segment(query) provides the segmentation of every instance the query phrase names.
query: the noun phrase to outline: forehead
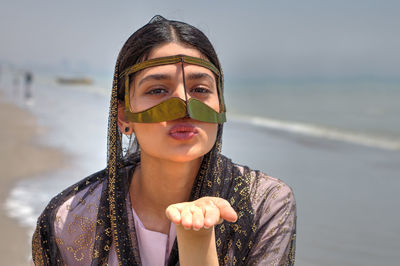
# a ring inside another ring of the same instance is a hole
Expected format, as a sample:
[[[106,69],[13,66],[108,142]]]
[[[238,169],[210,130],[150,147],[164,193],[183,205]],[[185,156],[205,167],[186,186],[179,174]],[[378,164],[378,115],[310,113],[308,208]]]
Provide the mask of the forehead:
[[[206,58],[201,52],[194,48],[189,46],[178,43],[166,43],[153,48],[146,59],[146,60],[177,55],[185,55],[204,59]],[[176,74],[181,73],[181,66],[180,62],[175,64],[156,66],[147,68],[140,71],[136,74],[136,81],[148,75],[159,73],[163,73],[172,75]],[[207,73],[215,82],[215,77],[212,71],[204,67],[196,65],[190,64],[185,64],[185,73]]]
[[[135,82],[141,82],[142,79],[147,79],[151,76],[155,75],[167,77],[166,79],[174,80],[180,78],[178,77],[183,75],[181,63],[172,64],[150,67],[142,70],[136,73],[135,78],[134,77]],[[196,79],[197,80],[202,79],[215,83],[216,79],[213,72],[207,68],[201,66],[190,64],[185,63],[184,68],[184,72],[186,77],[190,80]],[[156,79],[162,79],[160,78],[153,78]]]
[[[182,54],[182,55],[186,55],[194,57],[204,58],[205,60],[205,56],[198,50],[192,47],[178,43],[167,43],[154,47],[150,52],[147,59],[149,60],[150,59],[164,57]]]

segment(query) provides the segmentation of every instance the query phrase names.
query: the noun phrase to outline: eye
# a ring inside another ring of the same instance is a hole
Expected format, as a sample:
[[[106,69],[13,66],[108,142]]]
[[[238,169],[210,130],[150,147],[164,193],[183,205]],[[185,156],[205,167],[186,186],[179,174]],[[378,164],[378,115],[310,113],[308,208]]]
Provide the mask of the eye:
[[[152,89],[147,92],[146,93],[146,94],[151,95],[157,95],[166,94],[169,92],[166,89],[162,88],[155,88],[153,89]]]
[[[203,87],[196,87],[191,90],[191,91],[195,93],[204,94],[212,93],[212,91],[207,88]]]

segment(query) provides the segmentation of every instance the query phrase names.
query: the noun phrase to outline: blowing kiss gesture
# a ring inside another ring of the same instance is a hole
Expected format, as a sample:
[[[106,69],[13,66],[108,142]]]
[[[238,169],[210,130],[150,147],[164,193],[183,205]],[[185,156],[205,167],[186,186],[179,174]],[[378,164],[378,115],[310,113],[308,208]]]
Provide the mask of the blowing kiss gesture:
[[[237,219],[237,214],[226,199],[215,197],[204,197],[193,201],[174,204],[170,205],[166,210],[166,215],[170,221],[176,224],[177,231],[177,235],[181,265],[218,265],[218,260],[215,243],[215,237],[214,226],[225,220],[229,222],[235,222]]]

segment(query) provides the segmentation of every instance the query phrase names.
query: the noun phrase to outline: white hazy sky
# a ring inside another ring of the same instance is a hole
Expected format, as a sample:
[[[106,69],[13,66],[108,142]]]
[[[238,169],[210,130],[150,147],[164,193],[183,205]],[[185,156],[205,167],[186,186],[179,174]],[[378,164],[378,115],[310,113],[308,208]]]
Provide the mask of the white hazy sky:
[[[160,1],[97,0],[39,1],[0,0],[0,63],[12,63],[16,65],[46,68],[57,68],[61,67],[105,74],[112,73],[116,57],[125,40],[136,30],[147,22],[156,14],[160,14],[167,18],[185,21],[201,29],[210,39],[215,46],[227,75],[286,77],[342,77],[365,76],[396,78],[400,77],[400,0],[311,0],[217,1],[182,1],[178,0]]]

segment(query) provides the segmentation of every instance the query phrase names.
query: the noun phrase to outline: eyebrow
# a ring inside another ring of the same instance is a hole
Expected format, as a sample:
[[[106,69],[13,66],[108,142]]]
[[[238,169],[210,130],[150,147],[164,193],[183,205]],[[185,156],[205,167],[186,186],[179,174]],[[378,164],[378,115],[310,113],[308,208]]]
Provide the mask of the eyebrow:
[[[214,81],[213,77],[206,73],[198,72],[196,73],[190,73],[187,78],[187,79],[192,80],[201,79],[206,78],[213,82],[215,82],[215,79]]]
[[[152,74],[150,75],[149,75],[145,77],[139,81],[138,86],[139,86],[143,83],[149,80],[172,80],[172,76],[167,74]]]
[[[139,81],[138,86],[149,80],[171,80],[173,79],[171,75],[167,74],[152,74],[145,77]],[[198,72],[196,73],[192,73],[188,74],[187,79],[192,80],[196,80],[206,78],[210,80],[211,82],[215,82],[211,75],[210,75],[206,73]]]

